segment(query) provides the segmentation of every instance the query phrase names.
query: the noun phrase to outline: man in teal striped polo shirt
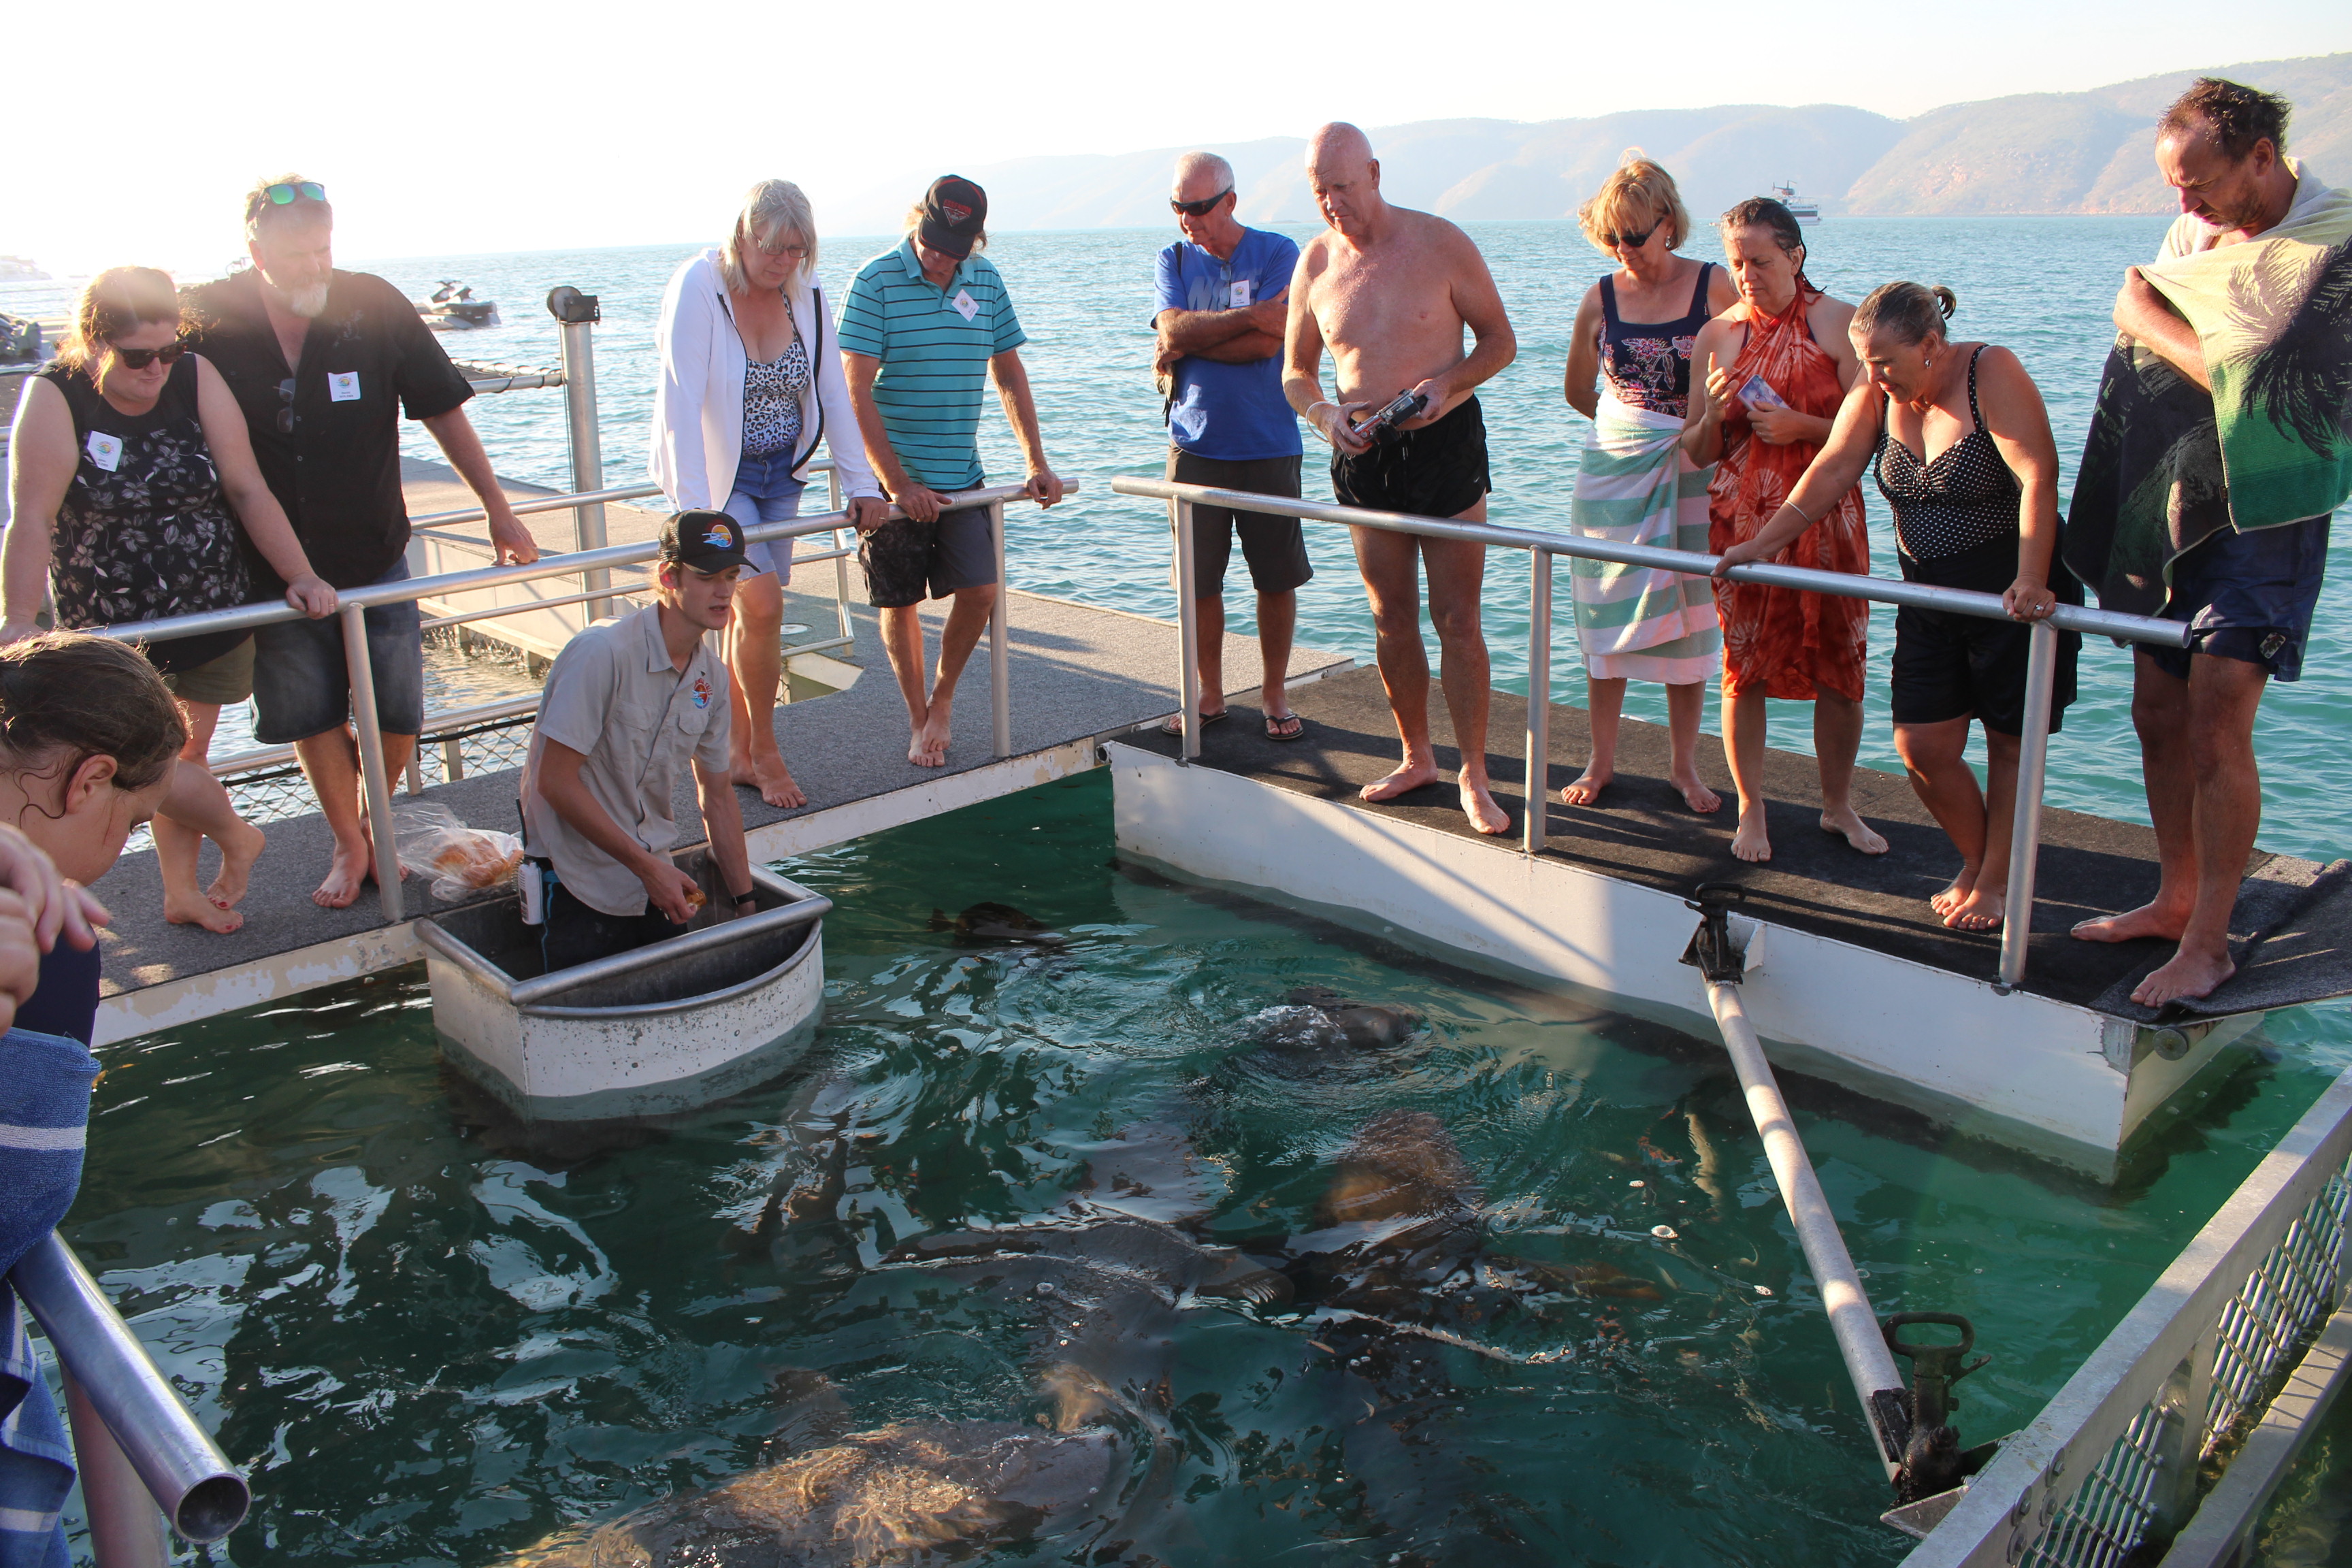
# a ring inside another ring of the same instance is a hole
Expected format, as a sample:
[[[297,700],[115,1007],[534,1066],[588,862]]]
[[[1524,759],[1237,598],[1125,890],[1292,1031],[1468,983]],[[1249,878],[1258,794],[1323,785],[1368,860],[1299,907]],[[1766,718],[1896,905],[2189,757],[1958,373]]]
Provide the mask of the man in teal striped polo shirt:
[[[1046,462],[1028,379],[1017,348],[1026,340],[999,274],[975,249],[985,245],[986,195],[970,182],[950,174],[937,181],[912,215],[906,241],[860,269],[845,299],[836,333],[865,446],[876,475],[905,516],[863,531],[859,560],[910,719],[909,763],[933,768],[945,763],[954,690],[999,591],[987,509],[956,507],[951,492],[977,488],[984,479],[975,437],[986,384],[992,379],[1025,456],[1027,493],[1045,507],[1060,500],[1064,488]],[[919,605],[925,597],[952,599],[934,676],[927,686]]]

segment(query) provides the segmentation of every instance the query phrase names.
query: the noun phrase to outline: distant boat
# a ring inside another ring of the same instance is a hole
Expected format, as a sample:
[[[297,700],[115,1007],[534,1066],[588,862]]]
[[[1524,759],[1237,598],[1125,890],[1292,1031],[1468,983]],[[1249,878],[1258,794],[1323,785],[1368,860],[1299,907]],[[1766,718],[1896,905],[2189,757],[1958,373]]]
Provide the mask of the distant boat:
[[[1789,210],[1800,224],[1818,224],[1821,220],[1821,214],[1817,202],[1799,198],[1792,184],[1783,183],[1773,185],[1774,194]]]
[[[435,331],[449,331],[495,327],[500,324],[495,301],[475,300],[471,288],[459,280],[445,279],[426,301],[415,302],[418,312]]]
[[[14,256],[0,256],[0,281],[47,280],[50,276],[37,267],[30,259]]]

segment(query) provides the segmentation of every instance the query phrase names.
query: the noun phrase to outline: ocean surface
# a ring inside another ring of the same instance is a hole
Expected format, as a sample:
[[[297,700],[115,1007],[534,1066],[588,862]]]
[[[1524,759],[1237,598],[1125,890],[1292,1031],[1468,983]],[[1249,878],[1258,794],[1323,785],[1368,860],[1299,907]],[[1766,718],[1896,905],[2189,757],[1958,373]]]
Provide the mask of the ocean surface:
[[[1175,1126],[1216,1177],[1199,1194],[1218,1240],[1263,1242],[1311,1229],[1334,1160],[1371,1116],[1407,1108],[1435,1114],[1475,1175],[1505,1279],[1570,1269],[1582,1288],[1520,1290],[1517,1305],[1414,1366],[1286,1312],[1198,1302],[1176,1314],[1161,1392],[1115,1411],[1125,1464],[1119,1528],[980,1554],[986,1563],[1086,1561],[1115,1537],[1163,1563],[1885,1563],[1904,1546],[1874,1521],[1885,1494],[1766,1167],[1715,1047],[1623,1015],[1505,985],[1262,905],[1173,888],[1113,867],[1107,782],[1096,774],[802,858],[788,869],[829,897],[827,1023],[803,1072],[769,1089],[623,1145],[551,1151],[502,1124],[439,1061],[422,977],[407,971],[110,1047],[71,1237],[257,1489],[253,1522],[200,1561],[242,1564],[495,1564],[545,1536],[898,1420],[1031,1420],[1042,1413],[1055,1305],[892,1256],[908,1241],[956,1230],[1059,1224],[1122,1129]],[[1966,1311],[1999,1360],[1963,1390],[1970,1441],[2027,1421],[2352,1054],[2352,1013],[2335,1005],[2273,1014],[2228,1077],[2183,1100],[2112,1188],[1801,1085],[1798,1118],[1879,1307]],[[1158,473],[1163,449],[1148,369],[1150,263],[1166,233],[1007,234],[991,247],[1023,316],[1049,455],[1085,491],[1052,512],[1011,512],[1016,585],[1149,615],[1171,615],[1164,514],[1108,490],[1114,475]],[[2072,481],[2122,268],[2154,251],[2159,218],[1832,221],[1812,231],[1811,277],[1849,300],[1892,277],[1950,284],[1961,297],[1956,331],[2016,349],[2045,393]],[[597,349],[608,483],[643,476],[655,308],[680,247],[365,261],[416,295],[454,276],[500,302],[505,326],[446,340],[462,356],[551,364],[555,331],[537,301],[563,282],[602,298]],[[1473,225],[1519,332],[1519,361],[1484,390],[1502,521],[1563,527],[1584,426],[1559,395],[1568,331],[1581,293],[1607,265],[1568,224]],[[2347,563],[2337,559],[2301,684],[2273,688],[2262,721],[2266,847],[2329,860],[2348,843],[2330,762],[2345,749]],[[2053,801],[2143,821],[2125,653],[2097,645],[2052,760]],[[1417,1009],[1429,1026],[1397,1052],[1335,1066],[1285,1056],[1269,1009],[1306,984]],[[474,415],[501,473],[562,488],[569,466],[557,395],[485,397]],[[1341,531],[1312,525],[1301,641],[1370,658],[1370,625]],[[1015,903],[1070,939],[1052,951],[971,945],[934,919],[982,900]],[[1525,681],[1526,567],[1498,552],[1485,600],[1498,679]],[[781,1226],[772,1201],[845,1145],[837,1226]],[[1894,768],[1884,700],[1891,615],[1873,625],[1873,713],[1863,760]],[[820,269],[831,294],[886,240],[828,240]],[[1552,638],[1556,700],[1582,698],[1565,609]],[[992,475],[1018,474],[1017,451],[992,410],[982,441]],[[1804,708],[1786,704],[1774,742],[1809,750]],[[1893,571],[1884,509],[1872,498],[1878,569]]]

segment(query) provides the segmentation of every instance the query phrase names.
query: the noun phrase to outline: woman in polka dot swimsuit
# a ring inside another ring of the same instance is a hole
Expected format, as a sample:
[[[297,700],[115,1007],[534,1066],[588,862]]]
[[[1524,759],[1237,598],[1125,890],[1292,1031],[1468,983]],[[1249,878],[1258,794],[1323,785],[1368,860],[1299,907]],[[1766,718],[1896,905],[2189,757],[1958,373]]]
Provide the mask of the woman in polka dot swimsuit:
[[[1724,553],[1720,568],[1770,556],[1801,533],[1828,500],[1843,493],[1874,463],[1878,486],[1894,511],[1905,579],[2001,595],[2011,619],[2004,622],[1904,606],[1898,613],[1892,679],[1895,740],[1915,790],[1961,853],[1961,871],[1930,903],[1947,928],[1993,932],[2002,921],[2025,690],[2030,622],[2048,616],[2059,603],[2081,604],[2081,589],[2058,562],[2057,454],[2040,392],[2013,353],[1981,342],[1951,342],[1945,325],[1957,301],[1949,290],[1904,282],[1881,286],[1856,310],[1850,332],[1865,371],[1842,405],[1830,439],[1775,517],[1754,539]],[[2078,636],[2062,633],[2050,729],[2074,697]],[[1990,766],[1983,792],[1964,757],[1971,721],[1983,722]]]

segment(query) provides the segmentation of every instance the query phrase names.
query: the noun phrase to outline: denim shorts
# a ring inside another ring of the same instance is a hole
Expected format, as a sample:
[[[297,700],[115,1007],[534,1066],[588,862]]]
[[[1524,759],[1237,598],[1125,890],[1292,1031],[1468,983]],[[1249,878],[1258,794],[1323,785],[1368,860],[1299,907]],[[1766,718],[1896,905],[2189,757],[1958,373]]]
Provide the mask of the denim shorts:
[[[793,454],[781,448],[768,455],[742,458],[723,510],[747,530],[759,524],[787,521],[796,518],[805,486],[792,478]],[[792,540],[753,542],[746,545],[746,577],[773,571],[782,584],[791,582]]]
[[[256,629],[253,692],[256,739],[267,745],[289,744],[341,727],[352,713],[350,682],[342,637],[342,618],[338,615],[317,620],[305,619],[267,625]],[[366,609],[364,618],[379,726],[386,733],[415,737],[423,726],[424,688],[419,611],[414,600]],[[411,575],[404,558],[396,561],[377,583],[400,583]]]
[[[2305,642],[2323,584],[2331,520],[2326,515],[2243,532],[2225,527],[2172,563],[2172,594],[2161,618],[2189,622],[2191,646],[2183,650],[2140,644],[2137,652],[2177,679],[2189,679],[2194,652],[2262,665],[2275,680],[2293,681],[2299,678]]]

